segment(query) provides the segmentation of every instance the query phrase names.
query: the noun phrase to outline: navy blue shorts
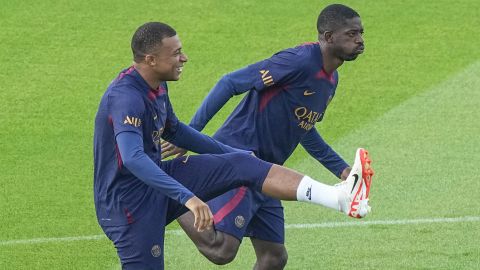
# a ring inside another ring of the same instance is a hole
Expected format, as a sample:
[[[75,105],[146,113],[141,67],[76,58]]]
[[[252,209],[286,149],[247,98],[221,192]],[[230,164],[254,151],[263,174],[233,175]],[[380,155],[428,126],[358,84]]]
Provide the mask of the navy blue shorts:
[[[186,156],[161,163],[161,168],[168,174],[181,183],[203,201],[207,201],[232,189],[243,186],[249,186],[252,190],[260,191],[272,164],[243,153],[234,153],[219,155],[204,155]],[[105,233],[114,244],[121,261],[123,269],[164,269],[163,248],[165,226],[187,211],[184,206],[158,192],[152,192],[150,198],[144,202],[148,203],[151,210],[131,224],[122,226],[102,227]]]
[[[235,237],[241,241],[244,236],[255,238],[266,241],[283,244],[285,239],[284,218],[284,211],[280,201],[265,195],[259,192],[246,187],[242,187],[237,189],[231,190],[208,202],[209,207],[214,215],[215,229],[231,235]]]

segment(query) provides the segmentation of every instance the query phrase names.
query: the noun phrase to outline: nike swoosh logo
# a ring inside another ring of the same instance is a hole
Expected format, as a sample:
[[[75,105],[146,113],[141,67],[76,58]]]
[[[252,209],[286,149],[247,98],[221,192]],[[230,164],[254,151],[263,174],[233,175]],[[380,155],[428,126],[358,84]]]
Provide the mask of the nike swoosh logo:
[[[304,96],[309,96],[314,94],[317,92],[312,91],[314,92],[309,92],[309,90],[305,90],[304,92]]]
[[[355,177],[354,184],[353,184],[351,192],[353,192],[354,187],[355,187],[357,182],[359,178],[358,174],[354,174],[353,176]]]

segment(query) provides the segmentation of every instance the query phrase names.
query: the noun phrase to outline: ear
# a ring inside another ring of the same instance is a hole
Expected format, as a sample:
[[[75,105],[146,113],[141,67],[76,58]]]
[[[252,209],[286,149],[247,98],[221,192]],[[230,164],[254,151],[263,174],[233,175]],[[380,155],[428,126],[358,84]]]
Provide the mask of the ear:
[[[327,43],[332,43],[333,41],[333,32],[331,31],[326,31],[323,33],[323,37]]]
[[[144,58],[145,63],[150,66],[155,66],[156,62],[155,56],[154,55],[146,54]]]

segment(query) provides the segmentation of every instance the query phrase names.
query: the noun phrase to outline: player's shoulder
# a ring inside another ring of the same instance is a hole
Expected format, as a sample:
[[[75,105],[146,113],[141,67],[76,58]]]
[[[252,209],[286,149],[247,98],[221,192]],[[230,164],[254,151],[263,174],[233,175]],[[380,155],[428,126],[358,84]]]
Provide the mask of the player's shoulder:
[[[112,95],[121,96],[130,96],[134,98],[141,97],[141,87],[136,80],[133,74],[134,70],[132,66],[131,68],[127,69],[121,71],[117,77],[113,80],[109,86],[107,91]]]
[[[316,53],[319,49],[319,43],[317,42],[306,42],[290,48],[283,50],[287,53],[289,53],[296,56],[299,60],[311,59],[312,55]]]
[[[138,89],[132,84],[127,83],[123,80],[121,81],[113,82],[108,88],[104,96],[108,104],[126,104],[133,105],[137,104],[137,106],[143,106],[144,101],[143,99],[142,92]]]
[[[299,45],[282,50],[274,54],[279,57],[288,58],[292,62],[299,66],[308,66],[313,57],[317,49],[318,51],[319,46],[318,42],[310,42],[306,43],[303,43]]]

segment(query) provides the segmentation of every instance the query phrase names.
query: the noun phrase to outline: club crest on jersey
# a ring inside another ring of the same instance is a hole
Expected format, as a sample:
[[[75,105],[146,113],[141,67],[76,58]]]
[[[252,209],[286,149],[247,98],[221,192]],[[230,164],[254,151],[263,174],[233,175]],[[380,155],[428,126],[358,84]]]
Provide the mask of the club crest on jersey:
[[[131,125],[135,127],[140,127],[142,123],[141,119],[134,117],[126,116],[126,118],[125,118],[123,123],[129,125]]]
[[[274,84],[273,77],[270,75],[269,74],[270,71],[268,70],[260,70],[261,77],[264,84],[264,85],[269,86],[273,85]]]
[[[151,249],[151,253],[153,257],[160,257],[161,253],[162,253],[161,249],[159,245],[153,245]]]
[[[237,228],[242,228],[245,224],[245,219],[242,215],[238,215],[235,219],[235,224]]]
[[[163,133],[164,129],[163,127],[156,131],[153,131],[152,135],[152,139],[154,143],[154,144],[158,145],[160,142],[161,136]]]

